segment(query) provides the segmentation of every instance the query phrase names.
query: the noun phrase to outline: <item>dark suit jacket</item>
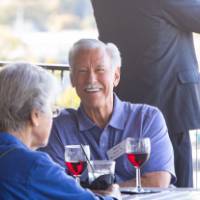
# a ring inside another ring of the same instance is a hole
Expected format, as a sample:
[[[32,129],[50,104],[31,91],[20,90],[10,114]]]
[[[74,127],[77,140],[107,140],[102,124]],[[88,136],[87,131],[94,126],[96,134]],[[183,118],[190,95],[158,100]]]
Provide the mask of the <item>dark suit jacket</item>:
[[[200,33],[200,0],[92,0],[97,26],[99,31],[100,39],[105,42],[113,42],[118,46],[121,52],[123,65],[121,71],[122,71],[120,84],[117,90],[118,95],[124,100],[141,103],[141,102],[157,106],[161,109],[165,117],[170,132],[178,132],[196,128],[200,128],[200,76],[198,72],[198,67],[193,44],[192,32]]]

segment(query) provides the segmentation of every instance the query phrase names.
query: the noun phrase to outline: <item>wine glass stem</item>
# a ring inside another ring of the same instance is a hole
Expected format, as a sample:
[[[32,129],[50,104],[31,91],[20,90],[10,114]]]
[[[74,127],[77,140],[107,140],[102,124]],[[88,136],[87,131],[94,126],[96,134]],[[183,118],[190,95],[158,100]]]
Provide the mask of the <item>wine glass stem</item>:
[[[136,188],[138,192],[142,191],[141,182],[140,168],[136,168]]]
[[[79,185],[80,183],[80,177],[79,176],[75,176],[75,180]]]

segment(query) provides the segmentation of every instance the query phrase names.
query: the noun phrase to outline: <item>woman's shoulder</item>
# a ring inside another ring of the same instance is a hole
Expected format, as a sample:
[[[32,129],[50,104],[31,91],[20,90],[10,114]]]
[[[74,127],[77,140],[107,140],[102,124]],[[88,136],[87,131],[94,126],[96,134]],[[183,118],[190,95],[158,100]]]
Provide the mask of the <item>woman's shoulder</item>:
[[[19,159],[19,162],[23,162],[27,163],[26,162],[30,164],[37,161],[38,160],[42,158],[42,159],[47,160],[50,158],[45,152],[37,151],[26,148],[16,148],[15,155],[16,158]]]
[[[39,151],[29,150],[18,150],[21,155],[21,159],[23,163],[24,168],[28,170],[30,174],[36,170],[37,171],[39,170],[44,171],[48,170],[50,168],[62,168],[57,164],[55,163],[47,153]]]

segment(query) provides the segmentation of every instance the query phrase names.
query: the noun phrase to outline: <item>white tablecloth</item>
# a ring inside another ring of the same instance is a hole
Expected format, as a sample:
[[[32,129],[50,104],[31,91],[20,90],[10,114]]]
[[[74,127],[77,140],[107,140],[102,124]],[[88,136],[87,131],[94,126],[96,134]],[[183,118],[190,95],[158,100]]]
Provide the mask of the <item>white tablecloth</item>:
[[[191,188],[177,188],[163,189],[153,188],[149,188],[147,189],[158,190],[161,192],[146,194],[137,194],[131,195],[123,194],[122,199],[125,200],[137,199],[138,200],[200,200],[200,190],[198,190]],[[131,190],[135,189],[133,188],[127,188],[125,189]]]

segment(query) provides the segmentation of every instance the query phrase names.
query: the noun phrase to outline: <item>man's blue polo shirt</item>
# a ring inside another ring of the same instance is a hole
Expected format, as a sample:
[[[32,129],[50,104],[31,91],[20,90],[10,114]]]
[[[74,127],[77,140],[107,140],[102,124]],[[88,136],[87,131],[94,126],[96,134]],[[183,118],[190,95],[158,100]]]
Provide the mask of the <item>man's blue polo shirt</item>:
[[[132,104],[128,102],[122,102],[114,93],[114,109],[111,117],[104,129],[100,128],[91,121],[85,113],[81,104],[78,110],[70,109],[65,109],[54,121],[48,146],[44,150],[57,162],[64,167],[64,146],[71,144],[87,144],[90,146],[91,154],[91,159],[108,159],[107,152],[108,150],[128,137],[150,137],[151,141],[151,152],[149,160],[141,170],[142,175],[148,172],[163,171],[168,171],[172,176],[172,184],[175,180],[174,163],[173,149],[168,134],[168,132],[164,118],[160,111],[156,108],[148,105],[140,104]],[[116,159],[116,179],[119,183],[135,177],[135,169],[129,162],[126,155],[124,155]]]
[[[32,151],[25,146],[21,141],[16,138],[8,133],[0,132],[0,199],[3,200],[74,200],[95,200],[99,199],[106,200],[111,200],[111,197],[97,197],[92,193],[88,190],[82,188],[77,184],[73,178],[67,175],[62,167],[52,161],[50,157],[46,153],[34,151]]]

